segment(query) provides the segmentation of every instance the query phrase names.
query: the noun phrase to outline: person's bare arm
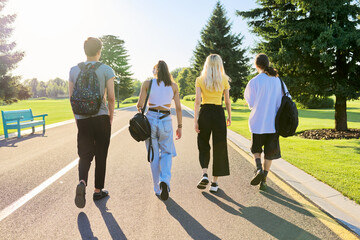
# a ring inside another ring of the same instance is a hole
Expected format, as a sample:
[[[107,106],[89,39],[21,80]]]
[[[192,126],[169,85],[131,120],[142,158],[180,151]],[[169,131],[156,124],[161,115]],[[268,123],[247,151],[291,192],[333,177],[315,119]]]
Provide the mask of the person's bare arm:
[[[178,127],[177,125],[176,136],[176,140],[180,139],[182,135],[182,112],[180,100],[179,91],[178,85],[175,83],[173,83],[174,96],[173,100],[174,98],[176,112]]]
[[[227,126],[229,126],[231,125],[231,103],[229,93],[229,89],[225,89],[224,92],[225,103],[227,112],[227,122],[226,120]]]
[[[114,114],[115,100],[114,82],[115,77],[114,77],[110,79],[106,82],[107,96],[107,98],[109,110],[110,124],[112,124]]]
[[[194,109],[194,124],[195,130],[197,133],[201,133],[200,132],[198,124],[198,121],[199,113],[201,102],[201,89],[200,87],[196,87],[196,93]]]
[[[144,106],[145,101],[147,94],[147,89],[148,91],[150,81],[145,81],[142,85],[137,104],[137,108],[140,113],[142,109],[143,108],[147,106]]]

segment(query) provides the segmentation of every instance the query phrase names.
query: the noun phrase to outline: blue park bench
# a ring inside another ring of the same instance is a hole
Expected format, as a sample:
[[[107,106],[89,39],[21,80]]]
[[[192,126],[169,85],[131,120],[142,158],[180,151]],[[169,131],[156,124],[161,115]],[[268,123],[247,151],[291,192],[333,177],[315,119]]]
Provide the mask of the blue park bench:
[[[2,115],[3,125],[4,130],[5,138],[8,138],[8,130],[11,129],[17,129],[18,131],[18,138],[22,137],[21,136],[20,132],[22,128],[27,128],[32,127],[32,132],[33,134],[35,130],[35,126],[39,125],[43,125],[43,135],[45,132],[45,116],[48,116],[48,114],[39,115],[33,116],[32,111],[31,109],[27,109],[25,110],[1,111]],[[39,118],[37,117],[42,117],[42,120],[34,120],[34,118]]]

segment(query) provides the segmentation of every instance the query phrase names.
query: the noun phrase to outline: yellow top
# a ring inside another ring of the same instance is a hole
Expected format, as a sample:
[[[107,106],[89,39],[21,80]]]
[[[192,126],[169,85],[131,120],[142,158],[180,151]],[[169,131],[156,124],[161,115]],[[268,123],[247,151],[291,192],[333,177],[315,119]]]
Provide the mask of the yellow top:
[[[210,104],[221,105],[222,103],[222,99],[223,91],[226,89],[230,89],[230,86],[227,78],[225,77],[222,78],[222,85],[223,87],[221,91],[211,91],[207,89],[206,88],[204,82],[204,78],[200,77],[199,76],[196,80],[195,87],[200,87],[201,90],[202,104]]]

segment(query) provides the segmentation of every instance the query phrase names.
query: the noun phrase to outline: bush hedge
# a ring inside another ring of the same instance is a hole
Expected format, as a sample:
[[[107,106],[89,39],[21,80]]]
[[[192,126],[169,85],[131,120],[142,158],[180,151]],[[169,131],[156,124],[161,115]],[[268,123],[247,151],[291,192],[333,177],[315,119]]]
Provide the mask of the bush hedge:
[[[297,104],[298,108],[303,109],[329,109],[334,108],[334,101],[332,98],[328,97],[324,97],[308,96],[303,96],[298,99],[297,100]]]
[[[126,99],[121,102],[123,104],[133,103],[137,103],[138,99],[138,96],[134,96],[136,97],[130,97]]]
[[[187,95],[183,97],[183,100],[188,101],[195,101],[195,95]]]

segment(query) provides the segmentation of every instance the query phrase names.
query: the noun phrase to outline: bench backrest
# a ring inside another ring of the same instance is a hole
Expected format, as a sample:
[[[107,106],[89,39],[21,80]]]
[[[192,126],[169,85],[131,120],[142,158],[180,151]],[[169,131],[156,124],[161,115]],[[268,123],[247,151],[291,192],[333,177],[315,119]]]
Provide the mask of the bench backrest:
[[[21,121],[26,121],[33,120],[33,116],[32,111],[31,109],[27,109],[25,110],[21,110],[5,111],[1,111],[2,113],[3,122],[5,123],[5,121],[9,123],[16,122],[16,120],[8,121],[6,120],[8,119],[12,119],[22,117]]]

